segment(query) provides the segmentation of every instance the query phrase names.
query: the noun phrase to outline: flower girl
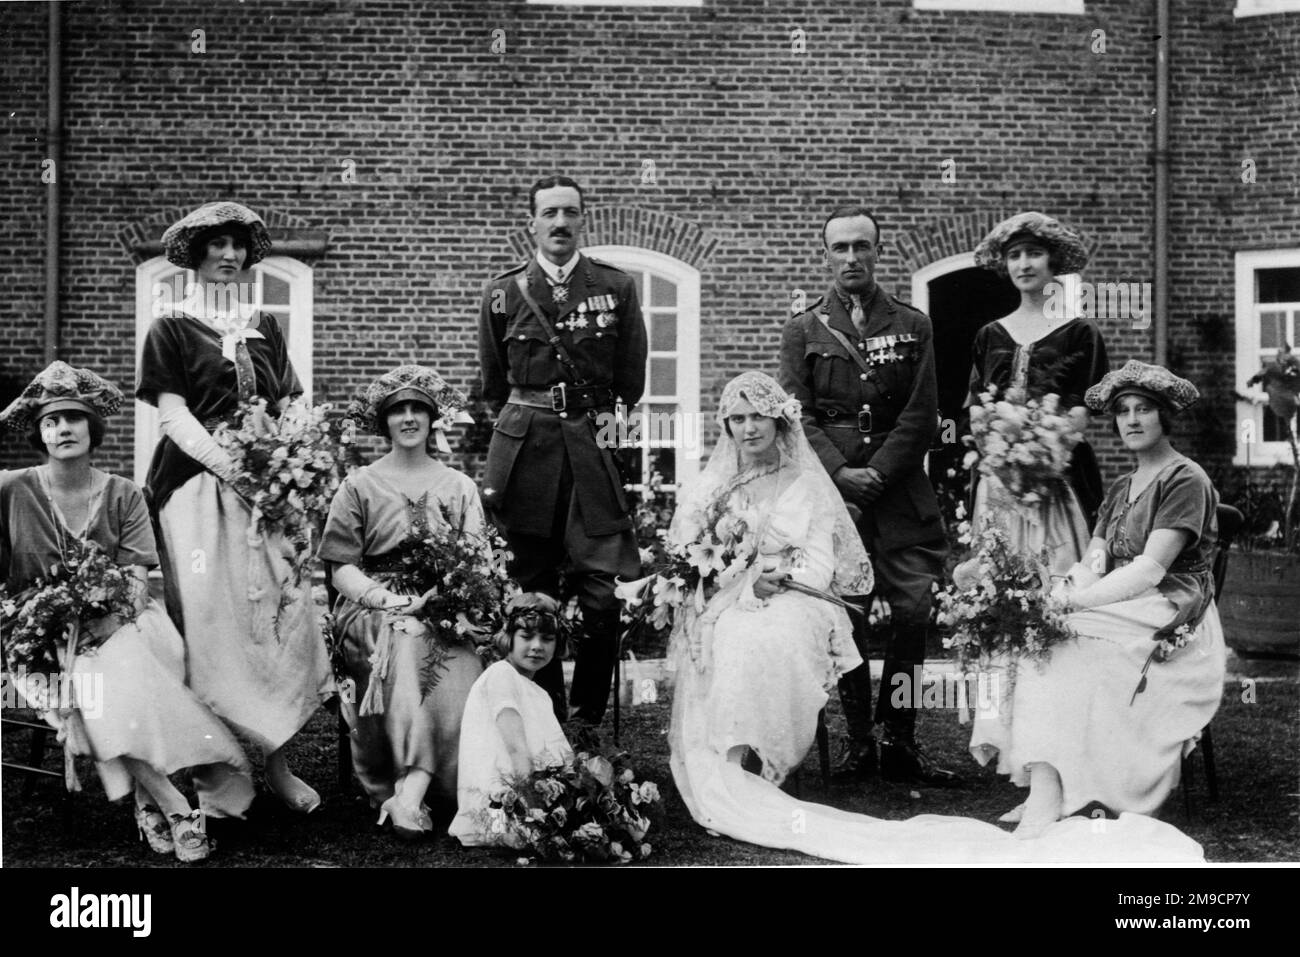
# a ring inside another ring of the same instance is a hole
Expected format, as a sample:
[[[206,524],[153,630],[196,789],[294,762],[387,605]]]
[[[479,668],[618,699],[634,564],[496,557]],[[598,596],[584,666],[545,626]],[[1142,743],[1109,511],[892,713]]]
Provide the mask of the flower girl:
[[[494,820],[489,807],[492,793],[505,787],[508,780],[527,777],[534,769],[563,764],[573,759],[573,752],[556,718],[548,694],[534,683],[535,674],[563,650],[558,601],[542,593],[524,593],[511,598],[506,609],[506,622],[496,640],[496,651],[504,657],[487,668],[470,689],[462,721],[459,755],[458,812],[448,832],[466,846],[508,845],[503,815]]]

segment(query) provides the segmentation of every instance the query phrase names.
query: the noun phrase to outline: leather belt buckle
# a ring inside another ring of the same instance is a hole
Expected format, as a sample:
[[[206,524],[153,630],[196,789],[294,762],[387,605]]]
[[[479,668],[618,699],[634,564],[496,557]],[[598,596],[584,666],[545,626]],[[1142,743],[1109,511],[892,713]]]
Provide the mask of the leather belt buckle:
[[[872,433],[872,415],[871,410],[864,410],[857,412],[857,430],[861,433]]]
[[[551,387],[549,391],[552,411],[559,412],[564,412],[567,408],[567,394],[566,383],[563,382]]]

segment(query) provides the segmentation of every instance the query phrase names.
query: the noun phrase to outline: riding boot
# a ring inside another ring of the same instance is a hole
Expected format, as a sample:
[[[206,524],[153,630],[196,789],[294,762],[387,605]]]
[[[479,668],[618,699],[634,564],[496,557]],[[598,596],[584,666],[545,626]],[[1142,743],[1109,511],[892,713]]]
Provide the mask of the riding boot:
[[[584,609],[584,626],[577,653],[570,697],[573,710],[570,718],[594,727],[601,723],[608,704],[618,650],[620,631],[619,614],[618,610],[597,612]]]

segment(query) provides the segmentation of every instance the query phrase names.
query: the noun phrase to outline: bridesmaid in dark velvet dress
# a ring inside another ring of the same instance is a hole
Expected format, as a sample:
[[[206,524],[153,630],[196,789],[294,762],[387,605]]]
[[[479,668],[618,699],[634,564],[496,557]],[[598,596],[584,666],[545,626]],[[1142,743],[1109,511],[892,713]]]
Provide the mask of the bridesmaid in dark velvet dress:
[[[1022,389],[1030,399],[1056,394],[1081,433],[1088,423],[1083,394],[1110,370],[1105,345],[1097,323],[1085,318],[1062,319],[1051,316],[1046,308],[1054,277],[1082,269],[1088,256],[1076,232],[1041,214],[1028,211],[996,225],[976,251],[977,262],[1008,277],[1021,293],[1021,305],[1015,312],[983,327],[975,338],[968,405],[977,402],[980,393],[995,385],[1000,396],[1010,388]],[[1099,468],[1091,446],[1084,440],[1074,448],[1069,469],[1069,488],[1059,501],[1045,503],[1036,510],[1025,510],[991,479],[983,479],[976,490],[973,522],[985,521],[989,509],[995,507],[1013,514],[1013,538],[1019,536],[1024,547],[1036,550],[1045,544],[1052,552],[1052,567],[1068,568],[1080,557],[1103,494]]]

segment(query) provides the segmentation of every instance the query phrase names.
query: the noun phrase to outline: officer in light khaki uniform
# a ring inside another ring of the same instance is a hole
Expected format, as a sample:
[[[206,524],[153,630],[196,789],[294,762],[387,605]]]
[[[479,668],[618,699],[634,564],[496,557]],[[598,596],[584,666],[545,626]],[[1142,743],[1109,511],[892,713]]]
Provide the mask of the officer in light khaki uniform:
[[[835,283],[811,308],[788,319],[782,334],[780,384],[802,403],[807,438],[853,511],[876,572],[877,592],[893,609],[882,680],[874,718],[881,731],[879,769],[885,777],[939,785],[956,784],[957,776],[935,764],[916,743],[914,731],[920,688],[914,688],[914,667],[923,663],[933,584],[941,577],[947,550],[943,522],[923,461],[937,430],[937,397],[931,323],[925,315],[885,293],[873,279],[880,232],[873,216],[864,206],[843,206],[832,211],[823,228],[826,263]],[[841,680],[840,691],[850,729],[850,750],[839,771],[866,777],[876,770],[876,748],[868,714],[871,690],[868,670],[861,667]],[[908,691],[904,701],[895,702],[899,688]],[[906,676],[901,686],[894,683],[894,675]],[[860,647],[866,634],[859,628]]]
[[[588,726],[599,725],[606,709],[615,662],[620,609],[613,593],[614,578],[633,579],[639,574],[639,557],[622,480],[611,450],[597,444],[599,424],[620,402],[633,407],[643,393],[648,342],[633,278],[616,267],[586,257],[576,250],[584,213],[581,188],[569,177],[553,176],[538,181],[530,190],[531,221],[539,252],[527,262],[491,280],[485,288],[478,327],[483,396],[499,412],[488,453],[482,492],[485,505],[515,555],[511,571],[526,591],[542,591],[560,599],[559,569],[565,565],[567,588],[578,595],[585,626],[578,642],[571,695],[572,715],[566,710],[563,674],[558,658],[538,673],[536,681],[552,695],[560,721],[571,717]]]

